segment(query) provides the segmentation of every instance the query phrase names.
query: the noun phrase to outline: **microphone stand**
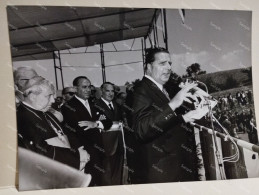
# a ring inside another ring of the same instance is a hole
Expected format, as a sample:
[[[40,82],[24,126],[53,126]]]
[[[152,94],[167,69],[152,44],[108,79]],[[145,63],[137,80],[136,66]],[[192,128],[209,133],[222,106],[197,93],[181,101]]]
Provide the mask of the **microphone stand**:
[[[217,161],[217,162],[219,169],[221,179],[226,179],[225,171],[223,167],[223,159],[222,159],[220,154],[219,149],[216,138],[216,135],[213,122],[212,112],[211,101],[210,103],[209,99],[206,99],[209,110],[208,114],[210,119],[212,131],[213,133],[212,135],[215,147],[215,154]],[[205,83],[198,81],[195,82],[202,84],[205,88],[207,93],[208,93],[208,89]]]

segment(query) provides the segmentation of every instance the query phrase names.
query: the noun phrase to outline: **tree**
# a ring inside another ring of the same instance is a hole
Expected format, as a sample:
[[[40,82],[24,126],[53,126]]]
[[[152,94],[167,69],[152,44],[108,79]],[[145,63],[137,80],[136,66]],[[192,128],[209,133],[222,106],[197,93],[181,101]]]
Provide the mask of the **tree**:
[[[215,80],[211,77],[207,77],[205,81],[204,82],[207,86],[209,93],[217,92],[222,90],[221,86],[215,82]]]
[[[239,84],[236,79],[235,80],[232,76],[228,76],[226,80],[224,88],[225,90],[233,88],[239,87]]]
[[[200,65],[201,64],[195,63],[192,64],[186,68],[187,75],[185,76],[195,78],[196,76],[202,74],[206,74],[206,71],[201,70]]]
[[[173,72],[171,72],[170,76],[168,81],[164,86],[166,89],[170,97],[171,98],[175,96],[178,91],[179,93],[180,87],[179,89],[179,84],[183,81],[181,77],[177,74]]]
[[[244,69],[243,68],[242,72],[247,74],[247,79],[248,80],[244,81],[244,85],[251,85],[252,83],[252,67],[249,67]]]

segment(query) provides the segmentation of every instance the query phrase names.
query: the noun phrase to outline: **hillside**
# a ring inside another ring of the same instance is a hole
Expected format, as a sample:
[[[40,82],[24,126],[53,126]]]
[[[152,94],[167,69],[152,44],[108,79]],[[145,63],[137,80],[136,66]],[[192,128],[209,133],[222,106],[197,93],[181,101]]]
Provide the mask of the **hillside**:
[[[219,91],[226,90],[239,87],[252,85],[252,71],[251,67],[247,68],[238,69],[223,71],[199,75],[198,74],[197,79],[203,82],[208,86],[209,90],[211,93]]]

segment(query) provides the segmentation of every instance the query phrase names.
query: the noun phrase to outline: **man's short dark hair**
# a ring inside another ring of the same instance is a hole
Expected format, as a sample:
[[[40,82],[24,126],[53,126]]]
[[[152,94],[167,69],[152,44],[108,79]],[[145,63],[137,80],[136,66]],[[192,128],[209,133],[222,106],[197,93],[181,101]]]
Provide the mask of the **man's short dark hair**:
[[[161,47],[157,47],[153,48],[150,48],[146,49],[146,53],[145,64],[145,71],[147,68],[147,64],[150,64],[155,61],[155,54],[159,53],[161,52],[170,54],[168,53],[170,52],[166,49]]]
[[[92,91],[92,88],[95,89],[97,88],[95,86],[91,84],[90,87]]]
[[[73,86],[78,86],[80,79],[85,79],[91,81],[85,76],[80,76],[76,77],[73,81]]]
[[[112,87],[116,86],[112,83],[110,82],[104,82],[100,87],[101,89],[105,88],[103,87],[108,84],[114,86]]]
[[[169,53],[169,52],[168,50],[164,48],[159,47],[157,48],[152,48],[146,49],[146,64],[149,64],[155,61],[155,54],[159,53],[161,52],[170,54]]]

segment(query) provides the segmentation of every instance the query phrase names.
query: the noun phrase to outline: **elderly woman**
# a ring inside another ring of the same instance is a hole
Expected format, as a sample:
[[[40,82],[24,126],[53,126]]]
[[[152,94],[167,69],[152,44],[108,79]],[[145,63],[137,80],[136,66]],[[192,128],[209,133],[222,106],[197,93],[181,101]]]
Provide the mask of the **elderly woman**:
[[[54,93],[55,95],[54,87],[49,81],[39,76],[35,76],[26,82],[23,88],[23,93],[24,99],[20,105],[17,109],[17,117],[18,139],[18,145],[25,148],[53,159],[73,167],[77,169],[84,169],[85,164],[89,161],[90,157],[88,153],[82,148],[76,149],[71,149],[70,145],[66,136],[63,132],[62,128],[59,122],[51,113],[47,112],[51,105],[54,101]]]

